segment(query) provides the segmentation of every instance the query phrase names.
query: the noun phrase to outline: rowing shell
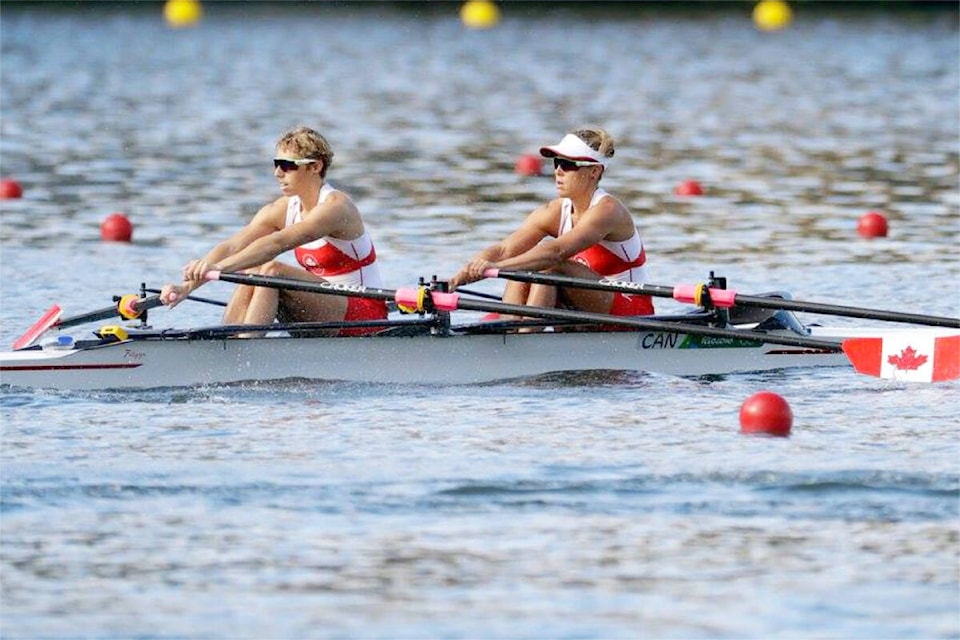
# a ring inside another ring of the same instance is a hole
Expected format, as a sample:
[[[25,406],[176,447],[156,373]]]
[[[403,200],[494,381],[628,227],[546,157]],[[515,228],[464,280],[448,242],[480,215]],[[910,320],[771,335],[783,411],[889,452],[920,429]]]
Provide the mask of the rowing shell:
[[[0,384],[16,387],[74,390],[155,388],[298,379],[417,384],[466,384],[496,381],[560,372],[588,370],[642,371],[681,376],[702,376],[806,367],[834,367],[850,365],[842,351],[771,344],[748,338],[740,339],[655,331],[608,331],[517,333],[438,333],[431,331],[387,331],[371,336],[327,337],[297,337],[273,334],[251,339],[200,331],[180,332],[129,329],[123,339],[60,342],[0,354]],[[798,335],[786,328],[769,334]],[[839,346],[842,336],[826,338]]]

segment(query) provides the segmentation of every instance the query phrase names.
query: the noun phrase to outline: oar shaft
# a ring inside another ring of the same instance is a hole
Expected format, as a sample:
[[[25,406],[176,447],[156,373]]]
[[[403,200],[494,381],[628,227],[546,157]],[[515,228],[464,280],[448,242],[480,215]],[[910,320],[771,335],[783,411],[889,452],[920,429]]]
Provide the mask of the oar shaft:
[[[768,343],[836,351],[840,349],[836,342],[796,336],[782,335],[773,336],[762,333],[663,321],[635,316],[614,316],[598,313],[526,306],[503,303],[473,301],[461,298],[457,305],[457,309],[487,312],[494,312],[509,315],[587,322],[608,325],[626,326],[643,330],[690,334],[722,338],[745,340],[753,339]]]
[[[663,321],[638,317],[613,316],[598,313],[520,305],[461,298],[458,294],[435,291],[428,291],[434,306],[441,311],[464,310],[500,313],[510,315],[623,326],[644,330],[742,340],[753,340],[766,343],[839,352],[841,347],[837,342],[791,335],[775,335],[764,333]],[[210,272],[206,277],[211,280],[220,280],[233,283],[343,296],[352,296],[384,300],[393,300],[402,305],[417,306],[412,302],[420,297],[417,290],[396,290],[340,285],[328,282],[307,281],[289,278],[233,273]]]
[[[536,284],[604,291],[614,291],[626,293],[670,298],[674,297],[674,287],[654,284],[603,280],[598,281],[548,273],[501,270],[497,269],[488,269],[484,275],[490,277]]]
[[[960,328],[960,318],[955,318],[867,308],[811,302],[797,301],[766,297],[745,295],[737,293],[734,299],[736,305],[778,309],[876,320],[943,327]]]
[[[960,328],[960,318],[945,317],[831,304],[790,300],[781,298],[745,295],[729,290],[710,288],[710,298],[716,306],[723,307],[734,305],[805,312],[934,326]],[[597,281],[553,274],[491,269],[484,275],[523,282],[564,287],[611,291],[677,299],[682,302],[694,302],[692,286],[672,286],[604,280]]]
[[[112,306],[62,319],[53,326],[60,328],[65,328],[106,319],[110,319],[123,316],[118,304]],[[133,311],[139,314],[150,309],[162,305],[159,296],[154,295],[131,302],[129,311]]]
[[[461,298],[457,302],[457,309],[497,313],[527,317],[585,322],[606,325],[625,326],[643,330],[706,336],[739,340],[754,340],[766,343],[834,351],[840,351],[839,345],[835,342],[800,336],[778,335],[742,330],[688,324],[680,322],[665,321],[635,316],[616,316],[591,312],[538,307],[501,303],[476,301]]]
[[[342,285],[326,281],[311,281],[275,276],[265,276],[252,274],[211,271],[206,276],[208,280],[219,280],[232,283],[278,289],[299,291],[342,296],[352,296],[389,301],[394,300],[397,292],[395,290],[358,286]]]
[[[225,307],[229,304],[223,301],[192,295],[187,295],[185,299],[188,300],[218,306]],[[148,288],[144,291],[151,293],[161,293],[159,289]]]

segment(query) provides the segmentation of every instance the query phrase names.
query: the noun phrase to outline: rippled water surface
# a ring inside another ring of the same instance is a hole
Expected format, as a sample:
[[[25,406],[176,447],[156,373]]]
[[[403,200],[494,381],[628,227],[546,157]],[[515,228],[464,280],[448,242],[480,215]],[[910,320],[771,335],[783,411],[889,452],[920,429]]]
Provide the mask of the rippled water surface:
[[[955,638],[960,636],[960,384],[904,385],[833,369],[696,380],[623,372],[566,374],[466,388],[296,382],[128,393],[1,392],[0,589],[4,638],[475,637],[577,638],[692,637]],[[492,31],[465,31],[454,3],[381,5],[209,3],[198,27],[171,31],[154,4],[49,5],[4,3],[1,18],[0,173],[23,184],[24,198],[0,202],[0,341],[7,345],[55,301],[75,313],[105,306],[112,295],[163,284],[278,193],[268,162],[278,134],[295,123],[311,124],[327,133],[337,153],[329,180],[354,195],[373,231],[389,287],[413,284],[418,276],[447,275],[553,195],[552,180],[515,175],[514,161],[583,122],[600,122],[617,138],[617,154],[603,185],[630,206],[643,233],[657,283],[696,282],[715,270],[741,291],[791,290],[796,298],[960,316],[960,43],[956,8],[800,5],[789,30],[760,34],[749,21],[749,5],[690,8],[628,4],[578,14],[578,5],[505,4],[501,23]],[[787,397],[796,417],[790,439],[745,438],[737,433],[742,400],[763,388]],[[220,309],[198,304],[152,314],[157,327],[216,323]],[[133,244],[100,243],[98,224],[113,211],[124,211],[136,225]],[[869,209],[885,212],[890,236],[867,241],[856,236],[856,219]],[[693,199],[672,195],[685,178],[701,181],[707,194]],[[217,283],[202,293],[223,300],[230,289]],[[807,317],[825,324],[861,324],[866,321]]]

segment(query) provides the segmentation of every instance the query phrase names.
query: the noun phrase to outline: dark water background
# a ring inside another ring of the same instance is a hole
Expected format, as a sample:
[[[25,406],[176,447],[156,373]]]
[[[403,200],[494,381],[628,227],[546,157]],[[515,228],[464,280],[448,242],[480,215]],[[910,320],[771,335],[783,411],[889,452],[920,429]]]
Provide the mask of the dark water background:
[[[691,380],[627,373],[563,375],[469,388],[299,383],[138,393],[57,394],[3,392],[0,461],[0,634],[9,638],[338,637],[803,637],[958,638],[960,387],[902,385],[833,370]],[[171,31],[156,3],[2,4],[0,11],[0,172],[23,183],[25,198],[0,203],[0,339],[7,345],[55,301],[72,313],[108,305],[109,296],[163,283],[278,194],[268,163],[279,132],[303,122],[327,133],[337,153],[330,181],[354,195],[375,236],[388,287],[413,284],[418,276],[447,275],[554,193],[551,179],[515,175],[514,161],[583,122],[599,122],[618,139],[618,152],[603,185],[630,206],[645,237],[655,282],[697,282],[714,269],[741,291],[788,289],[798,298],[957,316],[960,312],[960,40],[955,6],[799,4],[789,30],[760,34],[749,20],[750,3],[689,7],[506,4],[495,30],[464,30],[455,3],[381,5],[209,3],[197,28]],[[787,397],[797,417],[790,440],[745,438],[736,433],[739,404],[761,388]],[[151,317],[158,327],[216,323],[219,308],[184,305]],[[114,210],[135,222],[134,244],[102,244],[97,225]],[[889,216],[890,237],[869,241],[856,237],[856,219],[873,208]],[[706,197],[676,198],[672,188],[684,178],[702,181]],[[210,285],[202,293],[225,299],[227,285]],[[823,317],[824,324],[863,324]]]

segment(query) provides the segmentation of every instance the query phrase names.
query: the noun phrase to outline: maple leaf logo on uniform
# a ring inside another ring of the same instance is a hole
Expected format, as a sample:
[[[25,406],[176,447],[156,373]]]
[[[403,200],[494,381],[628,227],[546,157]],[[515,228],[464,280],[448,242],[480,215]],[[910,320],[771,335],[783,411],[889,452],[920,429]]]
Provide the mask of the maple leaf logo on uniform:
[[[888,362],[900,370],[916,370],[925,363],[927,362],[928,358],[926,355],[918,355],[916,351],[912,347],[908,346],[898,355],[893,355],[888,358]]]

